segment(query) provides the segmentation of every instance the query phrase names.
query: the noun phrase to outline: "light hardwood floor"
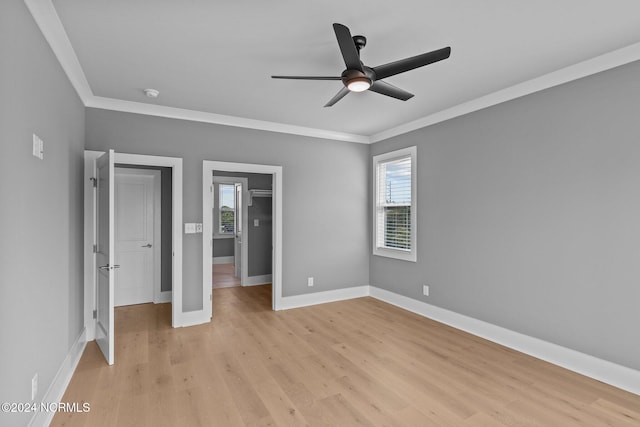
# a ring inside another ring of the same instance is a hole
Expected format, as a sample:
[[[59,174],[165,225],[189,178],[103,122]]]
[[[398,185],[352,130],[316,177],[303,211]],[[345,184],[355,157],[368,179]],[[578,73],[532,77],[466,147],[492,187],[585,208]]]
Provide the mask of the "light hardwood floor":
[[[116,365],[107,367],[94,342],[88,345],[64,397],[64,402],[90,402],[91,412],[83,414],[56,414],[52,426],[230,426],[305,425],[342,426],[368,425],[385,426],[640,426],[640,397],[413,314],[369,297],[279,312],[270,311],[271,293],[269,285],[245,288],[214,289],[213,324],[175,329],[170,328],[170,304],[121,307],[116,310]]]
[[[220,288],[236,286],[240,286],[241,282],[240,278],[235,276],[235,269],[233,263],[226,264],[218,264],[212,265],[212,288]]]

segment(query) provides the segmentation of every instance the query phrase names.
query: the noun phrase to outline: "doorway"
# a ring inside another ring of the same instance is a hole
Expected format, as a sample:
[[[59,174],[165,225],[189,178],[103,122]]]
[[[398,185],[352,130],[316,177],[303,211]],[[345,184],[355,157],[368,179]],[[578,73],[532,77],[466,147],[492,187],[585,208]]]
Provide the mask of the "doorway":
[[[172,178],[172,168],[164,167],[122,164],[115,164],[115,263],[120,266],[115,272],[114,305],[119,306],[146,303],[162,303],[171,302],[172,276],[171,254],[172,242],[171,228],[172,222],[171,202],[172,196],[171,186]]]
[[[210,161],[204,160],[203,166],[203,293],[212,301],[212,265],[215,244],[213,211],[214,207],[214,176],[248,177],[257,174],[265,175],[269,185],[269,189],[251,189],[251,182],[247,182],[248,189],[242,190],[240,199],[247,201],[241,204],[245,207],[240,214],[243,218],[246,214],[248,224],[243,225],[241,247],[243,251],[247,251],[251,246],[251,237],[248,232],[252,227],[259,228],[269,227],[269,237],[267,243],[267,249],[271,255],[268,259],[268,267],[270,267],[269,282],[264,282],[268,275],[244,276],[243,286],[272,282],[271,302],[272,310],[278,310],[281,305],[282,293],[282,167],[278,166]],[[259,218],[249,219],[248,209],[253,198],[251,190],[257,190],[252,193],[257,198],[268,197],[270,202],[269,214],[269,220],[265,222]],[[246,257],[244,262],[240,261],[240,270],[249,272],[250,257]]]
[[[249,184],[248,178],[239,174],[226,174],[215,170],[212,174],[213,185],[211,195],[213,208],[211,212],[213,233],[212,260],[212,288],[243,286],[247,283],[248,236],[246,232],[247,226],[247,191]]]
[[[113,172],[115,162],[121,165],[138,165],[138,167],[165,167],[171,169],[171,197],[167,199],[172,218],[166,223],[171,227],[169,235],[171,240],[165,245],[169,259],[161,264],[170,268],[172,290],[167,296],[167,302],[171,302],[171,323],[173,327],[206,322],[210,316],[205,318],[205,310],[196,313],[190,312],[188,317],[182,310],[182,188],[182,158],[116,153],[109,150],[111,156],[110,167]],[[84,300],[84,316],[87,340],[97,339],[97,326],[96,313],[100,318],[100,311],[98,305],[98,288],[96,272],[103,262],[97,260],[96,239],[98,235],[96,181],[97,173],[96,160],[106,153],[86,150],[85,155],[85,186],[84,190],[85,224],[84,255],[85,262],[84,281],[85,285]],[[109,320],[113,319],[113,287],[112,279],[115,274],[109,274],[111,301],[104,314]],[[110,341],[113,334],[113,328],[111,327],[106,331]],[[116,174],[112,172],[109,187],[115,186],[113,179]],[[113,363],[113,357],[108,357],[108,363]],[[113,206],[113,199],[108,203]],[[110,257],[109,264],[114,262]],[[116,264],[110,270],[116,269]]]

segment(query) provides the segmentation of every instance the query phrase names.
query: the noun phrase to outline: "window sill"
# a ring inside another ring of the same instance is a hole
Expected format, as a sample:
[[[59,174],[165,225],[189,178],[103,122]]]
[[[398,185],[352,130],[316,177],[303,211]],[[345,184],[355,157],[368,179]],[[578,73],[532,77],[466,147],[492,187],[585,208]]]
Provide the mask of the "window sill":
[[[235,234],[214,234],[213,239],[231,239],[235,237]]]
[[[386,248],[373,248],[373,255],[383,257],[396,259],[413,262],[417,262],[416,252],[414,251],[398,250]]]

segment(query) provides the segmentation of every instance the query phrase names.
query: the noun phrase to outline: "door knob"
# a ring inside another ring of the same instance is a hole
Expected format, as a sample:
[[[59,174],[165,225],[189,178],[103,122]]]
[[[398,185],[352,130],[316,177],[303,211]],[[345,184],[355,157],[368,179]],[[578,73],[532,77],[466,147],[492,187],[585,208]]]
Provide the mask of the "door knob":
[[[140,247],[145,247],[150,248],[153,246],[151,244],[147,244]]]

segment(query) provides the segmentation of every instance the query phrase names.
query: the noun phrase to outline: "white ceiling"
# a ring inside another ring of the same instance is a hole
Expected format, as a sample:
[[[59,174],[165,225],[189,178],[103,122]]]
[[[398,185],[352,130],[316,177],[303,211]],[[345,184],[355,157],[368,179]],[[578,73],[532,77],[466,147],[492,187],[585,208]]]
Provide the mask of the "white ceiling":
[[[366,142],[402,132],[640,58],[640,3],[636,0],[539,0],[535,1],[489,0],[304,1],[296,0],[58,0],[47,0],[25,0],[87,105],[115,109],[149,111],[153,114],[184,117],[288,132],[317,135]],[[271,74],[338,75],[345,69],[331,24],[335,21],[347,25],[353,33],[365,35],[369,42],[362,52],[363,63],[373,66],[451,45],[451,58],[386,80],[416,95],[405,102],[369,92],[350,94],[330,109],[322,106],[342,87],[339,81],[291,81],[270,79]],[[143,95],[144,87],[160,90],[160,97],[153,101]],[[155,104],[152,108],[138,103]]]

